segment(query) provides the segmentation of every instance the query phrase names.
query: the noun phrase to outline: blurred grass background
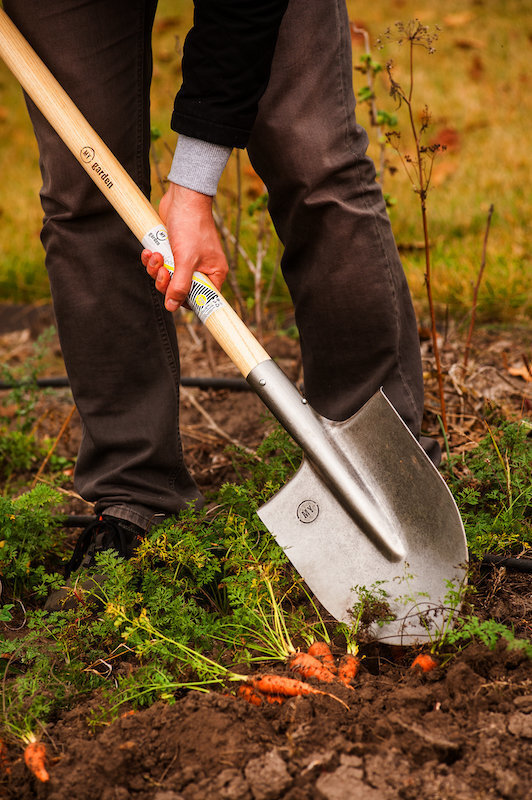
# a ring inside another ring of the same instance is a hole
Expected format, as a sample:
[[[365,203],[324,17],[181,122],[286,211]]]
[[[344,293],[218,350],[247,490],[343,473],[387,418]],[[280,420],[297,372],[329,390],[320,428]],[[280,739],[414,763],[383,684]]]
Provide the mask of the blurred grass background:
[[[458,322],[466,318],[471,308],[472,289],[480,265],[487,215],[491,203],[495,207],[488,244],[486,269],[480,291],[477,318],[482,322],[523,323],[532,311],[532,280],[530,241],[532,155],[529,140],[532,103],[529,69],[532,47],[532,5],[529,0],[451,0],[444,4],[436,0],[375,0],[371,3],[347,1],[351,20],[369,31],[373,58],[382,64],[393,58],[395,79],[404,84],[408,80],[407,49],[387,40],[381,50],[376,41],[398,20],[418,19],[426,25],[441,27],[433,55],[420,49],[416,51],[414,104],[420,116],[426,105],[432,117],[427,139],[448,145],[445,151],[437,155],[428,203],[429,225],[433,264],[433,288],[440,317],[449,312]],[[0,63],[0,299],[31,303],[50,298],[39,236],[41,212],[38,196],[40,181],[38,154],[19,87],[4,66]],[[192,0],[160,0],[155,26],[152,125],[157,137],[153,146],[153,201],[156,206],[162,192],[158,176],[166,176],[176,138],[169,125],[173,99],[180,82],[181,45],[192,20]],[[390,215],[419,315],[426,315],[421,223],[418,198],[391,148],[386,156],[397,172],[385,176],[384,190],[395,199]],[[259,181],[250,173],[245,156],[240,160],[244,188],[238,192],[236,159],[233,155],[221,183],[218,201],[227,226],[235,225],[238,204],[246,208],[262,191]],[[402,149],[410,150],[406,109],[397,109],[390,95],[385,69],[377,76],[375,90],[378,108],[397,114]],[[242,243],[253,254],[257,220],[246,213],[242,215]],[[281,280],[271,303],[290,305]],[[361,38],[354,36],[354,67],[365,52]],[[368,109],[363,103],[358,109],[359,122],[368,127]],[[379,145],[371,129],[371,154],[378,159]],[[241,264],[238,278],[248,290],[249,276]],[[365,84],[364,75],[354,70],[356,92]],[[265,273],[274,266],[274,247],[265,262]]]

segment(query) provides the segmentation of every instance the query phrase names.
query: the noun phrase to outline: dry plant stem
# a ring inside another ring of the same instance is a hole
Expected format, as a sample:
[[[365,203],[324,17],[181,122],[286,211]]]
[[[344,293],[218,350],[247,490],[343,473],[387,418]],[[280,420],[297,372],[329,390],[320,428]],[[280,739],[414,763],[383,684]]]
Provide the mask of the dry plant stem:
[[[194,349],[200,349],[202,344],[201,339],[200,339],[195,330],[195,325],[188,322],[185,325],[186,329],[190,336],[193,342]],[[193,323],[198,323],[197,317],[194,317]]]
[[[161,195],[164,195],[166,191],[168,181],[163,178],[160,168],[160,159],[158,155],[154,146],[151,147],[152,161],[156,174],[158,183],[161,191]]]
[[[182,398],[188,400],[202,415],[206,419],[208,426],[218,434],[222,438],[252,456],[258,459],[255,452],[232,437],[217,425],[217,424],[208,412],[203,408],[190,391],[182,387],[180,390]]]
[[[223,239],[227,242],[227,240],[233,244],[238,246],[238,252],[250,270],[252,270],[254,266],[253,261],[240,243],[238,243],[236,238],[232,232],[228,229],[223,220],[216,204],[214,217],[216,225]],[[242,299],[243,300],[242,295],[240,295]]]
[[[190,438],[210,445],[214,445],[218,444],[220,440],[220,436],[216,434],[210,434],[196,429],[196,427],[181,425],[180,428],[182,436]]]
[[[47,409],[41,415],[35,422],[32,427],[30,432],[30,436],[32,437],[36,436],[38,430],[40,426],[44,421],[51,413],[51,409]]]
[[[465,349],[463,363],[464,368],[467,367],[470,349],[475,323],[479,289],[485,268],[486,261],[487,245],[492,217],[495,205],[491,204],[489,209],[486,226],[484,238],[481,262],[476,284],[474,290],[470,324]]]
[[[420,134],[415,121],[412,102],[414,86],[414,43],[410,39],[409,87],[408,96],[401,91],[402,98],[407,105],[411,128],[416,149],[418,180],[418,192],[420,201],[424,242],[425,260],[425,280],[431,323],[431,336],[436,367],[442,424],[446,434],[448,429],[441,362],[437,334],[432,287],[430,248],[426,202],[432,169],[433,159],[431,159],[431,164],[428,176],[424,170],[425,157],[421,147]]]
[[[264,236],[264,219],[265,213],[263,210],[260,214],[259,234],[257,241],[257,251],[255,267],[253,271],[254,281],[254,306],[256,330],[257,337],[262,344],[263,337],[262,312],[262,267],[265,249]]]
[[[69,424],[76,409],[76,405],[72,405],[64,421],[56,438],[49,449],[32,483],[31,488],[34,488],[43,472],[58,444],[61,438],[64,434]]]
[[[236,258],[241,257],[254,278],[254,301],[256,334],[258,339],[262,342],[263,330],[263,319],[262,314],[267,301],[262,298],[263,283],[262,276],[262,269],[265,256],[269,247],[270,237],[268,233],[266,208],[261,211],[257,236],[257,251],[255,263],[239,241],[236,235],[231,232],[224,223],[217,208],[215,208],[214,218],[224,246],[224,250],[230,266],[228,278],[230,286],[240,307],[243,318],[247,318],[246,304],[238,284]],[[274,268],[268,291],[268,300],[271,295],[277,271],[280,261],[280,253],[278,253],[278,259]],[[235,254],[232,260],[229,249],[228,242],[232,243],[235,249]]]
[[[426,266],[425,279],[431,322],[431,334],[436,367],[439,394],[442,424],[446,434],[448,431],[448,426],[444,393],[443,378],[437,334],[431,279],[430,246],[428,236],[428,231],[426,210],[424,198],[421,202],[423,226],[425,241],[425,260]]]
[[[238,253],[240,241],[240,237],[242,213],[242,183],[241,160],[240,150],[236,149],[236,168],[237,190],[236,218],[235,223],[235,243],[232,264],[235,274],[238,267]]]
[[[229,267],[228,280],[229,284],[234,296],[241,317],[245,320],[246,316],[246,304],[238,283],[235,270],[232,265],[232,259],[229,245],[229,241],[237,248],[240,255],[244,260],[248,267],[252,264],[251,259],[224,222],[215,199],[213,216],[217,228],[220,234],[223,247]]]
[[[263,264],[270,244],[271,236],[267,222],[268,214],[266,207],[260,210],[257,234],[257,249],[255,261],[241,244],[240,237],[242,218],[242,173],[240,152],[236,150],[236,179],[237,191],[236,216],[233,233],[226,224],[215,199],[213,207],[213,217],[221,238],[222,244],[229,265],[228,282],[239,308],[240,315],[245,322],[249,320],[248,307],[238,282],[238,266],[241,259],[249,270],[254,280],[254,320],[256,328],[256,336],[260,342],[263,336],[263,310],[267,302],[263,296]],[[280,259],[280,248],[277,261],[268,288],[268,301],[271,296]]]
[[[277,247],[274,268],[273,266],[272,272],[267,291],[264,298],[263,305],[266,308],[270,302],[274,287],[276,278],[280,267],[282,254],[282,246],[281,241],[277,238]]]
[[[229,268],[228,279],[232,290],[239,305],[239,310],[243,320],[247,323],[247,306],[238,283],[238,270],[239,256],[241,252],[240,236],[242,213],[242,190],[241,159],[240,152],[237,148],[235,157],[236,163],[236,183],[237,187],[236,210],[236,217],[233,235],[228,231],[228,237],[233,245],[232,253],[227,245],[226,249],[226,255]]]
[[[211,374],[216,375],[216,366],[214,358],[213,347],[213,339],[203,327],[202,332],[206,334],[204,338],[205,344],[205,349],[207,360]]]
[[[230,261],[229,250],[227,242],[229,242],[238,248],[238,252],[240,256],[244,261],[250,270],[254,267],[253,262],[248,254],[241,244],[237,240],[235,236],[224,223],[216,201],[215,200],[214,206],[215,210],[214,217],[215,223],[222,237],[228,262]],[[243,298],[238,287],[238,284],[236,284],[238,294],[243,303]],[[231,278],[235,279],[230,270],[229,279],[231,284]],[[230,288],[233,288],[232,283]]]
[[[265,255],[266,255],[271,237],[268,235],[267,216],[267,211],[264,207],[260,212],[260,217],[258,234],[257,239],[257,249],[256,262],[252,271],[254,278],[254,296],[256,333],[259,340],[262,344],[263,336],[263,310],[264,306],[263,291],[263,274],[262,269]]]

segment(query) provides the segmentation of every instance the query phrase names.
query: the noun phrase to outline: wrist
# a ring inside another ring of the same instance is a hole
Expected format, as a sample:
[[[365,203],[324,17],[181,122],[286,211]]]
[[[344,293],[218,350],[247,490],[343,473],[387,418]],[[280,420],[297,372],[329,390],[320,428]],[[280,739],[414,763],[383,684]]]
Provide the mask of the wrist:
[[[183,186],[172,182],[170,182],[166,193],[167,199],[171,203],[177,203],[183,208],[200,211],[203,210],[212,210],[213,200],[213,196]]]

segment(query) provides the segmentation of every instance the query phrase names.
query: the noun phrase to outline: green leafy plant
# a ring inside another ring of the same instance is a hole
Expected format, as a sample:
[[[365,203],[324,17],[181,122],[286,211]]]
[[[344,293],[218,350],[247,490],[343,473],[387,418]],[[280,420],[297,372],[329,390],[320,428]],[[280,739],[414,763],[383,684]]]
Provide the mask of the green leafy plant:
[[[500,640],[504,641],[508,649],[522,651],[527,657],[532,659],[532,643],[516,637],[513,630],[493,619],[481,620],[475,615],[467,615],[463,617],[458,617],[453,628],[447,631],[437,644],[439,648],[457,645],[461,647],[473,641],[478,641],[486,645],[490,650],[494,650]]]
[[[364,104],[368,110],[370,126],[375,132],[378,149],[377,179],[383,188],[387,171],[393,174],[396,170],[389,162],[386,156],[388,144],[386,136],[387,129],[395,128],[398,121],[396,114],[380,108],[377,101],[377,77],[384,69],[383,65],[374,58],[371,52],[370,39],[368,32],[363,28],[356,26],[352,23],[352,30],[363,37],[365,51],[355,69],[364,76],[365,84],[357,91],[357,101],[359,105]],[[397,201],[384,191],[385,202],[388,207],[394,206]]]
[[[3,493],[7,494],[11,486],[18,484],[40,462],[57,477],[64,468],[72,464],[68,459],[53,453],[53,448],[47,455],[47,449],[51,443],[45,439],[39,442],[36,433],[39,422],[39,403],[46,391],[39,387],[37,380],[50,351],[50,343],[56,329],[50,327],[39,336],[22,364],[16,365],[3,364],[0,370],[0,377],[3,383],[11,388],[2,393],[0,405],[0,476],[4,478]]]
[[[351,632],[347,638],[348,642],[354,637],[360,638],[374,624],[381,626],[389,622],[394,618],[387,599],[388,595],[384,588],[384,581],[376,581],[368,587],[356,585],[352,590],[356,593],[357,599],[351,610],[352,621],[349,626]],[[345,625],[341,627],[345,636]]]
[[[5,586],[10,587],[13,596],[18,596],[25,591],[32,590],[39,596],[56,581],[56,577],[47,574],[42,554],[58,556],[63,540],[59,525],[60,517],[54,511],[61,498],[56,490],[42,484],[14,499],[0,497],[0,569]]]
[[[463,518],[470,551],[472,555],[480,557],[489,552],[497,553],[518,552],[532,543],[532,527],[530,513],[532,501],[532,487],[530,465],[532,461],[532,446],[531,425],[525,421],[517,422],[498,420],[491,426],[487,426],[488,433],[472,451],[451,457],[447,467],[447,477]]]
[[[42,449],[35,439],[33,433],[26,433],[20,430],[11,430],[0,427],[0,473],[6,481],[5,490],[9,484],[10,479],[16,474],[29,471],[34,466],[42,452]]]

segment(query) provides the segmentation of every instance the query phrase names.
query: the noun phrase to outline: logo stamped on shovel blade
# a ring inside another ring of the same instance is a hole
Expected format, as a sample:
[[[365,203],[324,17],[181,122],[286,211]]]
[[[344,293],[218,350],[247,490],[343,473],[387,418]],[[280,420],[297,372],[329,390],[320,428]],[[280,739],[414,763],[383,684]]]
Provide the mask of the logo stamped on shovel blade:
[[[316,520],[319,514],[319,506],[315,501],[311,500],[308,500],[301,502],[297,509],[297,516],[299,520],[303,523],[311,523]]]

